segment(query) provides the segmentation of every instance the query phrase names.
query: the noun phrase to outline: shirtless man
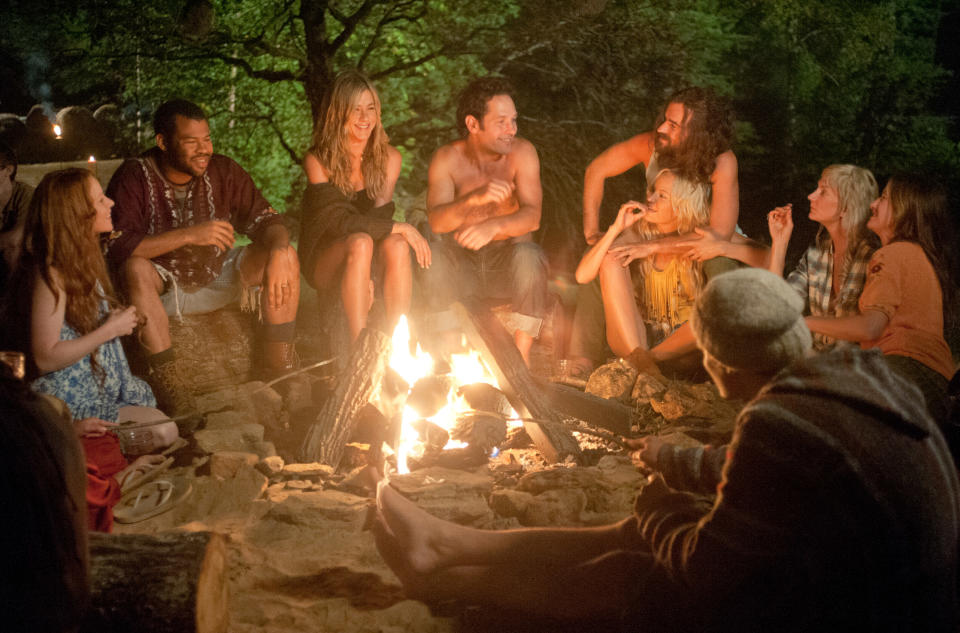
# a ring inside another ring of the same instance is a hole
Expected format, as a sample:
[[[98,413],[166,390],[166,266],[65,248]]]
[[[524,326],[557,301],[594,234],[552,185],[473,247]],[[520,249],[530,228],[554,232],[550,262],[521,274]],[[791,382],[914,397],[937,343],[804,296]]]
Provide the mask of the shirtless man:
[[[510,299],[516,316],[514,339],[527,365],[533,340],[539,334],[546,303],[546,262],[543,252],[532,240],[532,232],[539,228],[542,198],[538,153],[530,142],[517,136],[517,114],[509,83],[502,78],[486,77],[472,82],[461,95],[457,111],[457,124],[462,138],[440,148],[431,159],[427,197],[428,218],[431,229],[441,237],[434,254],[432,267],[422,271],[428,304],[432,310],[442,310],[460,296]]]
[[[588,165],[584,179],[583,212],[583,232],[588,245],[592,245],[604,234],[599,225],[599,213],[606,179],[619,175],[638,165],[644,165],[648,186],[662,168],[672,168],[712,185],[709,230],[720,239],[729,240],[735,231],[739,210],[738,166],[736,157],[731,149],[733,124],[729,111],[711,91],[693,87],[678,91],[670,97],[655,130],[640,133],[605,150]],[[570,346],[574,375],[585,375],[600,360],[604,339],[604,319],[599,282],[581,287]],[[616,247],[609,252],[621,266],[660,252],[687,252],[692,258],[697,256],[697,245],[690,246],[689,239],[698,235],[687,234]]]

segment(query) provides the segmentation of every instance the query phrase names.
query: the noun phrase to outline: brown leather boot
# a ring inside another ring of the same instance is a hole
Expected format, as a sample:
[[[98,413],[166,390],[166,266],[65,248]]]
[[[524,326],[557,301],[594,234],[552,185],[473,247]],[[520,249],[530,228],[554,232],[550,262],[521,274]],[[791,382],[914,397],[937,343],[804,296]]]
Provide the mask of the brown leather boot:
[[[189,385],[180,377],[174,359],[151,366],[147,380],[153,390],[160,409],[172,417],[181,416],[188,413],[194,413],[196,409],[196,403]]]
[[[287,373],[295,369],[299,366],[299,360],[293,342],[271,341],[265,341],[264,346],[264,372],[267,377],[271,378],[275,378]]]

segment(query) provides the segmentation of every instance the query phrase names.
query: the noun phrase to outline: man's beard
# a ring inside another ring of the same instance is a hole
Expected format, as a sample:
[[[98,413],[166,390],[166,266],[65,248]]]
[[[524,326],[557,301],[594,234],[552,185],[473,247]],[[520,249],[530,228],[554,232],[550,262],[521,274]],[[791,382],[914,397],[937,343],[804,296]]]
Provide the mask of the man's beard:
[[[662,152],[662,151],[670,146],[670,138],[665,134],[660,133],[656,133],[655,138],[655,147],[658,152]]]
[[[683,171],[690,171],[694,166],[694,162],[691,150],[688,143],[682,143],[678,146],[674,145],[668,145],[658,150],[658,166],[662,169],[677,169]]]

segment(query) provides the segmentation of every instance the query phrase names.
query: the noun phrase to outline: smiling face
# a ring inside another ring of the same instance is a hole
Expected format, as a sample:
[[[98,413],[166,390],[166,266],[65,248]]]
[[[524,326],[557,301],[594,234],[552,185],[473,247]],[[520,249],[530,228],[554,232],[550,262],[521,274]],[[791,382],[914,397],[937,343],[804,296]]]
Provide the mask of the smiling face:
[[[206,120],[197,120],[178,115],[175,118],[175,130],[170,139],[166,139],[163,135],[158,135],[157,140],[158,145],[163,151],[165,174],[172,183],[181,184],[195,177],[201,176],[207,169],[213,150],[209,125]]]
[[[662,233],[670,233],[677,230],[678,223],[672,198],[672,191],[675,179],[675,175],[671,172],[667,171],[658,176],[648,194],[648,212],[644,218],[648,222],[656,225]]]
[[[111,209],[115,204],[110,198],[106,197],[100,184],[97,179],[91,176],[86,179],[86,192],[88,200],[92,203],[93,208],[95,212],[95,217],[93,221],[93,230],[95,234],[107,233],[113,230],[113,226],[111,214]]]
[[[363,90],[352,105],[345,124],[345,131],[349,140],[353,142],[366,142],[380,122],[376,101],[370,90]]]
[[[655,146],[658,151],[668,147],[678,148],[686,136],[685,109],[681,103],[670,103],[665,110],[665,120],[656,130]]]
[[[517,112],[512,98],[507,95],[495,95],[487,101],[484,113],[480,122],[473,116],[467,116],[467,127],[470,134],[480,148],[492,153],[505,155],[510,153],[517,130]]]
[[[826,226],[833,225],[839,223],[841,218],[839,195],[837,189],[829,183],[825,176],[821,176],[816,189],[808,197],[810,204],[809,218]]]
[[[890,190],[891,184],[888,182],[878,198],[871,203],[870,208],[871,214],[867,222],[867,228],[879,236],[883,244],[887,244],[893,236],[895,219],[890,194]]]

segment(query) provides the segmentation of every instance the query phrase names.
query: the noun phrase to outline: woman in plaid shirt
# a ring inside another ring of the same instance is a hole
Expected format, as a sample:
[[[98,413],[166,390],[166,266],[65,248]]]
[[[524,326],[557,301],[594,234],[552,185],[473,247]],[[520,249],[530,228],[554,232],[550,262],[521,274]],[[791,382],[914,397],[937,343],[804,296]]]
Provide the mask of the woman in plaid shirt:
[[[868,262],[879,244],[877,237],[866,227],[870,214],[870,204],[879,194],[875,178],[869,170],[849,164],[835,164],[824,169],[815,189],[808,197],[810,204],[809,218],[821,225],[817,236],[800,259],[796,267],[787,277],[787,281],[805,301],[804,313],[813,316],[846,316],[858,313],[857,303],[865,282]],[[729,241],[718,240],[709,231],[699,230],[700,239],[690,241],[691,257],[701,260],[722,255],[782,275],[788,244],[793,230],[792,205],[788,204],[769,211],[768,220],[772,243],[770,248],[737,234]],[[814,333],[814,348],[821,351],[831,348],[838,342],[835,338]],[[837,265],[837,254],[841,254]]]

